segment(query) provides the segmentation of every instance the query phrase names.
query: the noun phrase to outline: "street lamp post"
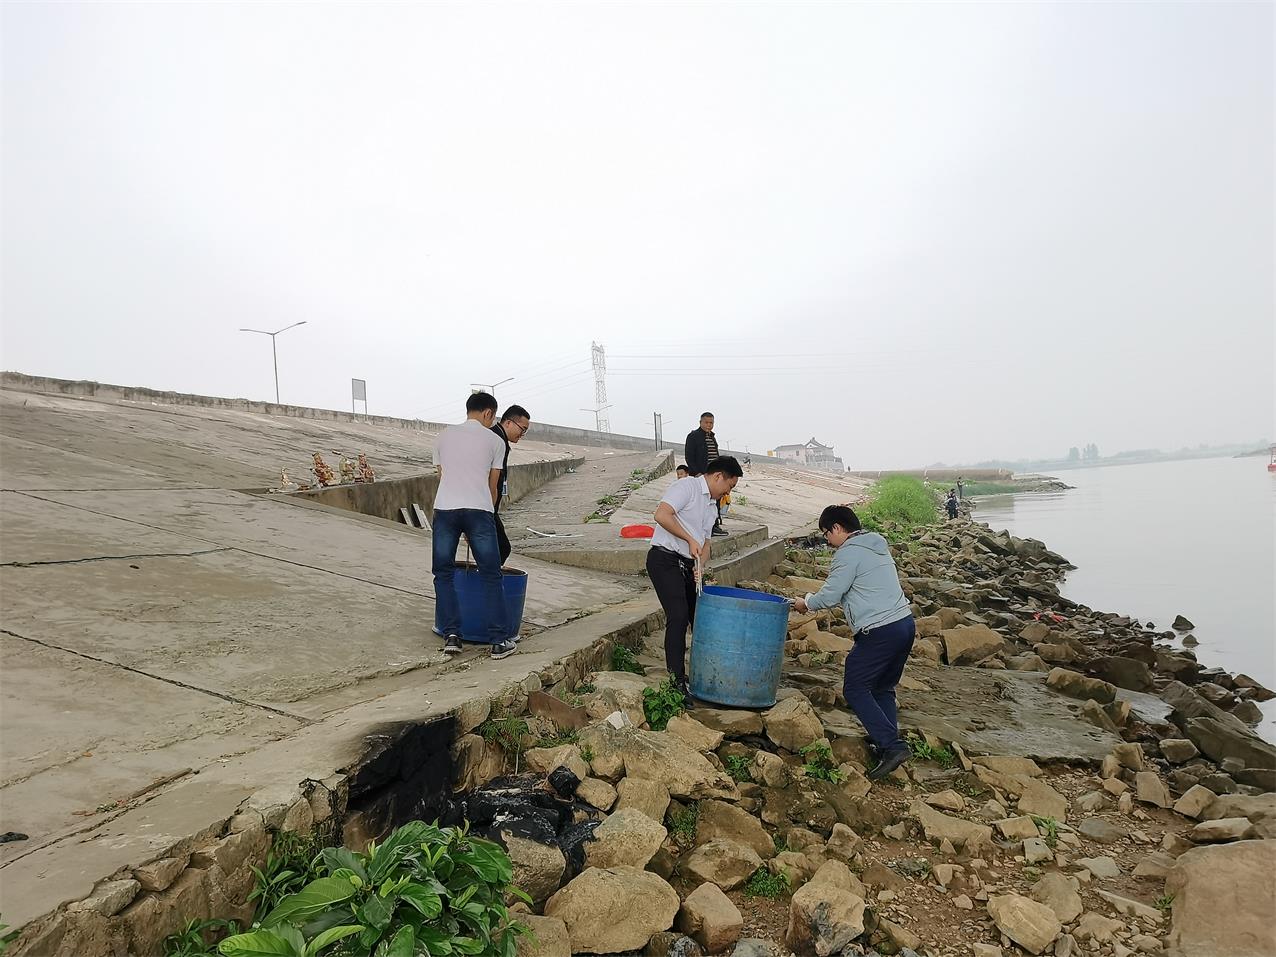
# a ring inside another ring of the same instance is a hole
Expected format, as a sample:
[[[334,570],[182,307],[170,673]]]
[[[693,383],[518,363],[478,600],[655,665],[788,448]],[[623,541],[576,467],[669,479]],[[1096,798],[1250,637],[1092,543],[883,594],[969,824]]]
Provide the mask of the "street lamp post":
[[[499,386],[514,380],[515,377],[510,377],[492,384],[476,383],[471,383],[471,388],[476,391],[487,391],[495,397],[495,388]]]
[[[246,328],[240,328],[240,331],[261,334],[270,336],[272,345],[272,357],[274,369],[274,375],[276,391],[276,404],[280,404],[277,356],[275,337],[283,332],[301,325],[306,324],[307,320],[302,320],[273,332]]]

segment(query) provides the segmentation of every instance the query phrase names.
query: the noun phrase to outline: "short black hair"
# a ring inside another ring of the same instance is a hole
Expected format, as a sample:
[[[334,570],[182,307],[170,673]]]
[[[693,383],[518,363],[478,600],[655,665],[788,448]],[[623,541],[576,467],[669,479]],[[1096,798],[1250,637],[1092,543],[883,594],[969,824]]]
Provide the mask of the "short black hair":
[[[530,421],[531,417],[529,412],[521,405],[511,404],[501,416],[501,421],[510,421],[517,418],[525,418]]]
[[[471,394],[466,401],[466,408],[467,414],[477,412],[485,412],[490,411],[494,413],[498,410],[498,405],[497,401],[493,395],[484,391],[478,391]]]
[[[717,472],[732,477],[738,478],[743,477],[743,471],[735,456],[721,456],[710,461],[704,473],[708,474]]]
[[[680,463],[675,467],[675,472],[680,471],[685,471],[689,472],[689,467],[684,463]]]
[[[825,508],[820,515],[818,526],[821,532],[827,532],[835,525],[839,525],[848,532],[860,531],[862,526],[858,517],[850,507],[843,505],[834,505]]]
[[[701,421],[704,417],[715,418],[714,413],[705,411],[707,412],[702,412],[700,417]]]

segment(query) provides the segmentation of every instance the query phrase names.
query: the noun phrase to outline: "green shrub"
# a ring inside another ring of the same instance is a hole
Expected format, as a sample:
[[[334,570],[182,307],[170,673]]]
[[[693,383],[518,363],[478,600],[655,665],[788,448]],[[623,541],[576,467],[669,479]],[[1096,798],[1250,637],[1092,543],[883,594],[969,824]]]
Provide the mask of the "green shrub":
[[[901,476],[897,476],[880,480],[870,489],[868,503],[855,509],[864,528],[884,533],[895,529],[905,533],[920,525],[933,524],[937,519],[937,499],[919,480]]]
[[[0,955],[3,955],[7,950],[9,946],[19,936],[20,930],[10,930],[8,925],[0,922]]]
[[[216,957],[216,946],[207,944],[206,935],[210,930],[216,934],[229,935],[236,934],[239,930],[239,922],[232,920],[211,919],[207,920],[192,920],[187,923],[182,931],[168,936],[163,943],[164,957]]]
[[[634,652],[624,645],[617,644],[613,646],[611,657],[611,671],[626,672],[641,675],[645,674],[645,669],[640,665]]]
[[[811,743],[801,749],[800,753],[805,760],[802,769],[807,776],[837,784],[845,780],[845,775],[839,768],[833,756],[830,746],[824,741],[820,740]]]
[[[528,897],[512,885],[513,868],[508,856],[498,844],[470,836],[464,828],[442,828],[416,820],[396,830],[381,844],[372,843],[365,854],[342,848],[326,848],[320,853],[319,876],[298,892],[285,897],[246,933],[230,936],[218,946],[223,957],[317,957],[322,954],[345,957],[444,957],[458,953],[475,957],[514,957],[517,937],[527,929],[510,920],[504,901],[508,894],[531,903]]]
[[[756,871],[744,885],[744,892],[746,896],[774,899],[780,897],[789,892],[790,884],[787,875],[783,873],[773,873],[764,866]]]
[[[930,760],[939,764],[941,768],[949,769],[957,765],[957,759],[955,754],[950,748],[944,747],[934,748],[920,736],[911,735],[905,739],[913,758],[920,760]]]
[[[723,763],[728,774],[737,782],[751,781],[750,760],[742,755],[729,755],[724,759]]]
[[[280,832],[274,836],[272,847],[262,868],[252,867],[255,878],[254,888],[247,898],[248,902],[255,902],[256,914],[264,914],[273,909],[281,899],[298,891],[316,876],[317,856],[320,850],[316,837],[303,838],[294,832]]]
[[[698,803],[689,804],[683,811],[671,811],[668,816],[670,833],[678,843],[685,845],[693,844],[698,824]]]
[[[521,756],[528,748],[530,729],[525,719],[515,714],[490,718],[479,727],[479,734],[488,742],[498,745],[507,757],[513,754],[515,761],[515,774],[518,770]]]
[[[667,677],[658,688],[644,688],[643,693],[643,707],[647,722],[653,731],[661,732],[665,730],[670,719],[685,711],[685,698],[682,691]]]

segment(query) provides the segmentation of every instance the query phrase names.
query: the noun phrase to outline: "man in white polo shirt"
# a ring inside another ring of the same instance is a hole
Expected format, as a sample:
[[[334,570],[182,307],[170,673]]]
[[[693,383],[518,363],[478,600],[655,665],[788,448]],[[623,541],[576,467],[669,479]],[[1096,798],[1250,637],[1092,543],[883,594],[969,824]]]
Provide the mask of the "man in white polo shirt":
[[[725,456],[708,461],[704,474],[678,480],[668,488],[655,513],[656,528],[646,562],[648,574],[666,615],[665,649],[667,670],[684,695],[688,694],[685,660],[687,629],[693,623],[696,600],[696,559],[700,559],[702,568],[707,565],[713,528],[718,516],[717,501],[734,488],[743,472],[735,457]]]
[[[433,569],[438,629],[445,636],[444,652],[451,655],[461,651],[461,613],[455,585],[455,558],[462,534],[468,539],[482,585],[487,621],[487,635],[493,660],[513,655],[517,645],[507,638],[500,552],[494,515],[505,453],[504,443],[491,431],[498,408],[495,397],[486,392],[475,392],[466,401],[467,418],[464,423],[444,429],[436,443],[434,459],[440,478],[434,505],[433,538]]]

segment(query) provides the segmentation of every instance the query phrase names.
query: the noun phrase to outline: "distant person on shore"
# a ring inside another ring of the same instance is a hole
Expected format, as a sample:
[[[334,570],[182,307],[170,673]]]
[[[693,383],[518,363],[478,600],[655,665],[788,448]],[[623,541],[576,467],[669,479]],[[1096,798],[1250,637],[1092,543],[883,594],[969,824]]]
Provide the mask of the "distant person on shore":
[[[475,392],[466,400],[466,422],[446,428],[435,443],[434,461],[440,477],[434,505],[433,549],[432,560],[438,628],[444,636],[444,654],[454,655],[462,650],[461,612],[455,584],[455,561],[461,535],[467,538],[478,569],[487,619],[487,633],[493,659],[502,659],[516,652],[515,642],[507,640],[500,551],[495,520],[495,505],[500,496],[500,482],[506,452],[505,445],[492,431],[498,408],[495,397],[485,392]]]
[[[875,766],[868,773],[869,780],[883,779],[907,760],[910,753],[899,732],[895,691],[913,646],[916,630],[910,604],[901,588],[896,567],[885,539],[880,534],[863,531],[857,515],[845,505],[825,507],[818,522],[828,544],[836,549],[829,575],[820,591],[795,600],[793,609],[799,613],[841,606],[856,639],[846,662],[843,693],[848,705],[866,729]]]
[[[714,429],[715,418],[712,412],[705,412],[701,414],[699,427],[688,434],[684,450],[690,477],[695,477],[707,474],[708,464],[719,458],[719,448]],[[720,511],[712,531],[712,536],[724,536],[728,534],[721,526],[721,516]]]
[[[959,507],[956,489],[950,489],[947,496],[945,504],[949,520],[953,520],[957,518],[959,513]]]
[[[697,558],[701,569],[706,568],[710,557],[712,530],[717,518],[716,501],[733,489],[743,473],[735,458],[727,456],[708,462],[705,474],[675,481],[665,493],[654,514],[657,527],[646,560],[647,572],[666,616],[665,647],[666,666],[671,679],[684,694],[688,694],[685,658],[687,630],[693,624],[697,595]]]
[[[512,551],[512,547],[504,528],[499,512],[501,502],[508,494],[508,462],[511,444],[517,444],[530,429],[530,415],[524,407],[515,404],[508,407],[497,424],[492,427],[492,431],[501,439],[504,449],[499,485],[494,504],[494,520],[497,533],[502,565],[507,561]]]
[[[956,485],[956,495],[958,500],[964,500],[964,490],[965,486],[964,477],[959,476]]]

